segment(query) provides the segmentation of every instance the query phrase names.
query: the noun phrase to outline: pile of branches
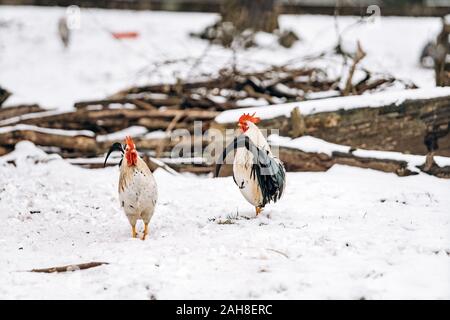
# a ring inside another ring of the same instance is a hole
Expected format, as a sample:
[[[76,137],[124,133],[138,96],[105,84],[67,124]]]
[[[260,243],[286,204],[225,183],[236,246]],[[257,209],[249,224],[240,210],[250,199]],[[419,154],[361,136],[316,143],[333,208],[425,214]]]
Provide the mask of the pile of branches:
[[[317,68],[301,67],[294,68],[285,66],[275,66],[259,72],[244,73],[234,69],[224,69],[220,71],[218,76],[208,80],[193,82],[185,82],[179,81],[174,84],[169,84],[135,87],[122,91],[112,96],[110,100],[105,102],[111,102],[137,99],[146,102],[149,108],[158,108],[162,106],[171,109],[203,109],[221,111],[243,107],[259,106],[263,104],[275,104],[308,100],[317,98],[313,93],[328,92],[328,96],[358,95],[368,92],[383,90],[387,87],[394,84],[408,88],[415,87],[389,75],[374,74],[363,68],[365,77],[353,85],[352,79],[358,64],[365,56],[356,54],[352,68],[347,75],[345,85],[341,84],[341,77],[331,78],[324,69]],[[85,107],[86,103],[75,105]]]
[[[181,137],[177,140],[171,139],[171,133],[177,129],[186,129],[190,132],[194,132],[194,121],[202,121],[202,131],[208,130],[218,114],[225,110],[269,104],[300,101],[311,99],[313,93],[331,92],[335,95],[361,94],[366,91],[381,89],[398,80],[387,77],[375,77],[370,74],[361,82],[354,85],[349,80],[340,88],[341,79],[330,79],[324,70],[316,68],[306,68],[272,67],[264,71],[248,73],[240,72],[233,69],[223,70],[214,78],[193,82],[178,82],[171,84],[161,84],[129,88],[102,100],[82,101],[74,104],[74,111],[64,112],[46,110],[37,105],[23,105],[14,107],[0,108],[0,156],[13,150],[16,143],[23,140],[28,140],[42,147],[47,151],[59,154],[65,158],[81,158],[102,157],[117,136],[107,136],[134,126],[144,127],[149,132],[160,130],[166,134],[162,137],[147,137],[144,133],[135,138],[138,149],[159,158],[169,157],[171,149],[182,140],[188,145],[193,146],[191,138],[185,141]],[[208,172],[211,167],[192,164],[188,165],[173,164],[178,171]],[[351,78],[358,61],[364,57],[360,56],[349,76]],[[99,165],[94,163],[91,167]]]

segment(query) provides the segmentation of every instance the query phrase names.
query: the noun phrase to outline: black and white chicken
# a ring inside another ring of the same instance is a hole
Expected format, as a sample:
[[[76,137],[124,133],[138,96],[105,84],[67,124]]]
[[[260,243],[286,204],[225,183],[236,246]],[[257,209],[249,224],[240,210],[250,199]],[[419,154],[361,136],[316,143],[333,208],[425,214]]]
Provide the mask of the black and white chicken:
[[[252,204],[255,208],[257,216],[261,212],[265,205],[271,202],[277,202],[281,197],[285,187],[286,179],[285,169],[281,161],[276,157],[272,153],[269,145],[262,133],[256,125],[260,120],[256,115],[244,114],[239,118],[238,125],[242,134],[235,138],[225,149],[216,164],[215,176],[218,176],[221,166],[224,162],[228,154],[232,151],[236,151],[233,164],[233,175],[234,181],[247,201]]]

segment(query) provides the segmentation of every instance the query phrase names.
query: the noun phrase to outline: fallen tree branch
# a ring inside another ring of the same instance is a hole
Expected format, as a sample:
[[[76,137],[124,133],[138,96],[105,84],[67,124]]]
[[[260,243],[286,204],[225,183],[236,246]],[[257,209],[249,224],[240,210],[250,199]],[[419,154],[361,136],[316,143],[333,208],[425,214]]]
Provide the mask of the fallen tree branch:
[[[353,59],[353,62],[350,68],[345,87],[342,94],[344,96],[346,96],[352,93],[352,87],[353,89],[352,82],[353,76],[356,69],[356,67],[360,62],[366,55],[361,46],[359,40],[357,43],[357,50],[355,55]]]
[[[80,270],[83,270],[109,264],[108,262],[91,262],[87,263],[77,264],[71,265],[61,266],[46,268],[29,270],[29,272],[42,273],[55,273],[68,272]]]
[[[440,167],[435,161],[433,152],[427,154],[426,160],[424,164],[418,167],[420,170],[428,174],[442,178],[450,179],[450,166],[448,166]]]
[[[95,138],[84,136],[67,136],[47,133],[29,130],[17,130],[0,133],[0,145],[9,147],[13,146],[20,141],[27,140],[32,142],[37,145],[44,146],[54,146],[69,150],[74,150],[90,156],[95,155],[98,151],[98,146]]]
[[[2,120],[14,117],[20,116],[25,114],[44,111],[39,105],[35,104],[30,104],[32,105],[22,105],[4,108],[0,108],[0,120]]]
[[[90,110],[80,109],[74,112],[52,114],[44,113],[40,116],[38,112],[32,117],[16,117],[9,119],[3,121],[3,126],[12,125],[19,123],[24,124],[31,124],[53,129],[88,130],[101,134],[115,132],[129,127],[135,125],[142,125],[152,130],[167,129],[174,117],[183,117],[183,123],[177,123],[175,128],[193,128],[193,122],[199,120],[208,122],[212,120],[220,113],[216,111],[192,109],[186,110],[167,109],[163,110],[158,109],[154,110],[126,109],[112,109]],[[204,126],[205,131],[208,126]]]

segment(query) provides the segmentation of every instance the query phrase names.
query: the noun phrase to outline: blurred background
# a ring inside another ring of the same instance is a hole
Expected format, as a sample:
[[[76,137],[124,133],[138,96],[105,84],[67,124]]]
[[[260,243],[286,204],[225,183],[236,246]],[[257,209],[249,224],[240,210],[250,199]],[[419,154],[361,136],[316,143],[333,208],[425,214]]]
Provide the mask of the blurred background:
[[[222,130],[232,127],[238,113],[265,110],[252,108],[271,107],[263,128],[280,130],[282,136],[293,138],[309,135],[331,142],[358,148],[423,155],[450,155],[448,93],[444,87],[450,84],[448,58],[448,34],[450,30],[446,16],[450,11],[450,1],[415,0],[393,1],[294,1],[180,0],[162,1],[128,0],[104,1],[0,0],[0,79],[3,135],[0,154],[11,152],[18,141],[30,140],[49,152],[55,152],[69,159],[101,157],[110,142],[131,134],[138,140],[138,146],[152,157],[169,158],[172,145],[165,140],[175,129],[186,129],[193,133],[194,120],[203,121],[202,133],[211,128]],[[375,105],[382,107],[400,103],[411,100],[415,107],[400,114],[366,113],[364,107]],[[50,130],[71,130],[80,142],[77,148]],[[285,157],[292,170],[323,170],[328,166],[302,165]],[[187,165],[180,170],[207,173],[212,167],[198,164],[194,167]],[[336,105],[335,109],[358,108],[358,116],[343,115],[326,105]],[[299,112],[280,120],[277,110],[298,108]],[[317,120],[330,110],[336,112],[334,118]],[[189,152],[183,156],[198,158]],[[16,125],[34,126],[20,129]],[[355,100],[338,100],[347,97]],[[425,99],[429,102],[417,104]]]

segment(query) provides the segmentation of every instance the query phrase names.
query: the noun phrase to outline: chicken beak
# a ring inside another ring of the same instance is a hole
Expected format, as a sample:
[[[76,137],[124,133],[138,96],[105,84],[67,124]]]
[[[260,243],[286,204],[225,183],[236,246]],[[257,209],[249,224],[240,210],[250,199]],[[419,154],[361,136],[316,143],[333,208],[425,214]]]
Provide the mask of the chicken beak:
[[[104,164],[104,168],[106,166],[107,160],[111,153],[115,151],[120,151],[123,155],[124,151],[123,147],[119,142],[115,142],[110,148],[106,156]]]

